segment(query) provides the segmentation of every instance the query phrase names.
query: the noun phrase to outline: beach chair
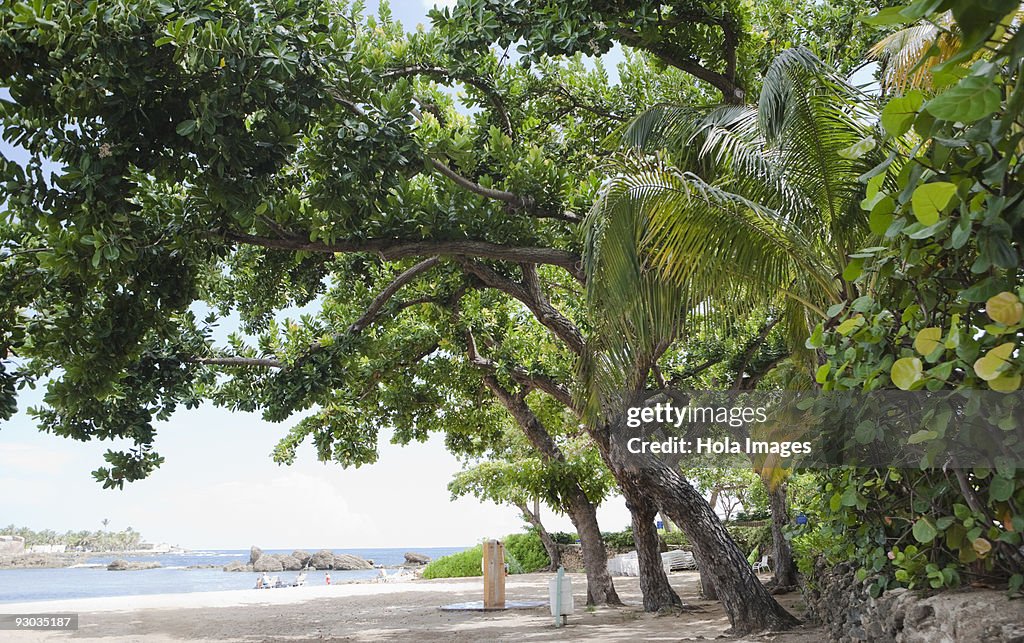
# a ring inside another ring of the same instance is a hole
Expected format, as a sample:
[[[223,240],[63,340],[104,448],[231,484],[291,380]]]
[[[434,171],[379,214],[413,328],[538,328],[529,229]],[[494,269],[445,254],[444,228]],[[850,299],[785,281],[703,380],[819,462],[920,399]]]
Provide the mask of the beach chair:
[[[768,560],[768,554],[764,554],[761,559],[753,564],[753,569],[755,573],[759,573],[765,571],[771,572]]]

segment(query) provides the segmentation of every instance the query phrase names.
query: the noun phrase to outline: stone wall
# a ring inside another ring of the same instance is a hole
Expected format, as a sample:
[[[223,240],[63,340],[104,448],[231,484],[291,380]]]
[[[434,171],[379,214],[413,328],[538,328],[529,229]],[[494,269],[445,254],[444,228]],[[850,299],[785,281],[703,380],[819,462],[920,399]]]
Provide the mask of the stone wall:
[[[24,543],[24,539],[18,536],[0,536],[0,555],[14,555],[24,553],[25,548]]]
[[[563,545],[558,545],[560,554],[561,564],[567,572],[584,572],[583,558],[581,546],[577,544]]]
[[[967,589],[936,592],[890,590],[875,600],[868,595],[865,583],[856,581],[851,565],[827,566],[819,561],[813,579],[806,583],[803,591],[810,617],[826,625],[830,640],[840,643],[850,643],[866,641],[881,643],[933,643],[961,641],[984,642],[1024,642],[1024,600],[1009,600],[1004,591]]]

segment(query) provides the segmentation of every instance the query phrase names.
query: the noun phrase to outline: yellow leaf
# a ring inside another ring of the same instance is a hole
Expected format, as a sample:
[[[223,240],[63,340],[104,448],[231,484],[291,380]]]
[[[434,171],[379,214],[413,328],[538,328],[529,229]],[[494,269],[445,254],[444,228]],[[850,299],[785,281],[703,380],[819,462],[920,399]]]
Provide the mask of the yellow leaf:
[[[978,359],[974,364],[974,372],[982,379],[988,381],[995,380],[1009,363],[1009,359],[1015,347],[1015,343],[1004,343],[991,350],[984,356]]]
[[[1016,295],[1010,292],[1004,291],[988,299],[986,303],[986,311],[989,317],[994,321],[1008,326],[1012,326],[1018,324],[1024,316],[1024,305]]]
[[[1022,376],[1019,374],[1014,376],[1007,375],[1003,375],[989,381],[988,384],[992,390],[1002,392],[1013,392],[1019,390],[1022,380]]]
[[[891,369],[890,376],[894,384],[899,388],[903,390],[908,390],[918,381],[922,378],[922,373],[923,369],[921,361],[917,358],[906,357],[898,360],[894,363]]]
[[[927,356],[937,348],[941,343],[942,329],[937,327],[928,327],[920,330],[917,335],[914,341],[914,347],[917,352],[923,356]]]
[[[992,549],[992,544],[985,538],[980,537],[972,540],[972,546],[979,557],[985,557]]]

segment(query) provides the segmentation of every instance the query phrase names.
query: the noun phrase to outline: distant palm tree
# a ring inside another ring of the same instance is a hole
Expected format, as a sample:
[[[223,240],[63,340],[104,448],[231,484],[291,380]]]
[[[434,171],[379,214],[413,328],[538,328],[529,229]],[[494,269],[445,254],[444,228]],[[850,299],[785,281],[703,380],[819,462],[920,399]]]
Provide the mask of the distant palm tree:
[[[108,518],[105,518],[101,521],[105,531],[110,521]]]

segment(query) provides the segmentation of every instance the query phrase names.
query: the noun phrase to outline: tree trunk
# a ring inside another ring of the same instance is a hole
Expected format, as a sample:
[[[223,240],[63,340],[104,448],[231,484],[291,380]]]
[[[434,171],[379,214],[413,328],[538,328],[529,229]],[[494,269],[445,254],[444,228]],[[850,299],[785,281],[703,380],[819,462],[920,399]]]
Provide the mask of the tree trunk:
[[[706,571],[730,620],[732,635],[775,629],[785,629],[799,622],[782,608],[762,584],[706,500],[678,472],[653,457],[646,457],[639,467],[634,455],[629,465],[612,468],[624,487],[629,484],[649,491],[660,508],[683,530],[694,547],[694,553],[699,569]]]
[[[774,562],[773,567],[775,584],[781,587],[790,587],[797,584],[797,572],[789,541],[785,538],[783,530],[790,520],[787,503],[787,484],[784,480],[778,484],[774,490],[769,489],[769,503],[771,514],[771,526],[773,542],[773,554]]]
[[[522,503],[517,505],[526,520],[535,528],[549,558],[549,571],[556,571],[561,564],[560,559],[560,554],[558,546],[543,525],[540,519],[536,503],[534,511],[530,511],[526,504]]]
[[[673,524],[663,513],[659,512],[658,517],[662,522],[666,533],[670,532],[674,530]]]
[[[700,583],[700,591],[702,599],[714,601],[718,599],[718,595],[715,589],[714,583],[708,570],[704,567],[698,564],[698,568]],[[692,544],[692,549],[696,560],[700,560],[700,557],[697,553],[697,548],[696,544]]]
[[[588,585],[588,605],[622,604],[615,590],[607,565],[607,557],[596,515],[596,508],[587,497],[578,479],[568,479],[564,481],[569,491],[561,498],[580,539]],[[495,395],[517,422],[530,443],[546,460],[564,462],[564,456],[544,425],[520,395],[515,395],[503,387],[493,373],[487,373],[482,378],[485,384]],[[470,357],[476,359],[475,343],[470,342]]]
[[[596,507],[587,498],[581,487],[577,487],[568,500],[568,513],[580,539],[587,581],[587,605],[622,605],[621,601],[617,595],[607,564],[607,554],[596,516]]]
[[[632,529],[638,558],[641,588],[644,610],[650,612],[658,612],[682,607],[683,603],[670,584],[662,563],[660,541],[654,522],[657,512],[657,506],[637,488],[629,486],[623,486],[622,490],[632,517]]]

